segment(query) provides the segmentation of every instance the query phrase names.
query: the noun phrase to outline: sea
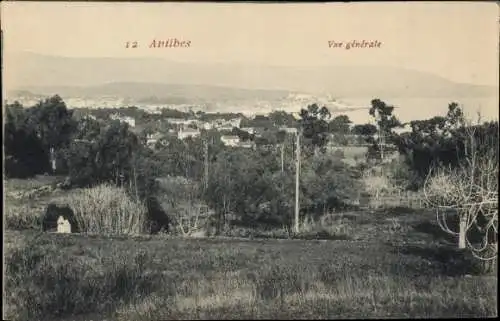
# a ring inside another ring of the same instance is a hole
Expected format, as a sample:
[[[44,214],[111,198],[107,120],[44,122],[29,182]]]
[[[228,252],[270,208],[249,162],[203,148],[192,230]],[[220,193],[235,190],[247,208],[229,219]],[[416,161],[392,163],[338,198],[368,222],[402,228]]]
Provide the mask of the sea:
[[[395,107],[393,114],[397,116],[400,121],[404,122],[408,122],[412,120],[419,120],[428,119],[437,116],[445,116],[448,110],[448,105],[453,102],[458,103],[467,118],[473,121],[478,120],[478,111],[480,114],[480,121],[490,121],[499,119],[499,97],[468,97],[456,99],[452,98],[433,97],[421,98],[379,98],[384,102]],[[353,107],[353,111],[345,112],[339,112],[339,114],[347,114],[353,123],[360,124],[369,122],[371,120],[367,109],[363,109],[355,110],[355,108],[364,107],[369,108],[372,98],[344,97],[336,100],[346,105]]]

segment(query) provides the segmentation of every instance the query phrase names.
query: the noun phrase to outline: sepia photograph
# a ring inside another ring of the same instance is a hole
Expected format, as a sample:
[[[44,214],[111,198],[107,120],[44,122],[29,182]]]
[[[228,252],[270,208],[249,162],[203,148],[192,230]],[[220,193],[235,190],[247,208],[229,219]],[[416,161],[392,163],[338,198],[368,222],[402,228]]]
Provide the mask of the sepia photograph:
[[[72,321],[290,319],[498,318],[499,45],[500,39],[499,4],[494,2],[251,2],[50,2],[4,1],[0,4],[3,142],[3,320]]]

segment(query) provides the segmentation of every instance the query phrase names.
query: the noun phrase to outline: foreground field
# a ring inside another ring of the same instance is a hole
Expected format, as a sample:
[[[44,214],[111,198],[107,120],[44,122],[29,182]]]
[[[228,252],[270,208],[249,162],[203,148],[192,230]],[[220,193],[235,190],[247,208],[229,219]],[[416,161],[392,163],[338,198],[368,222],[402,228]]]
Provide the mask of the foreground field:
[[[424,245],[399,243],[350,241],[201,239],[181,239],[161,237],[119,238],[6,231],[5,237],[6,263],[6,318],[30,320],[44,317],[48,320],[97,320],[215,319],[286,318],[439,317],[491,317],[497,315],[497,276],[464,275],[464,261],[451,259],[460,256],[447,246],[435,244],[431,248]]]
[[[397,208],[371,212],[334,213],[319,226],[302,226],[309,232],[296,236],[304,239],[251,239],[258,237],[288,237],[286,231],[253,229],[231,226],[226,235],[244,235],[248,238],[214,238],[186,239],[163,235],[132,238],[40,233],[39,219],[49,202],[58,202],[71,192],[58,190],[34,195],[25,195],[27,191],[56,182],[56,178],[42,177],[35,180],[4,180],[5,223],[4,244],[5,274],[4,317],[13,320],[114,320],[203,319],[265,319],[427,317],[497,317],[497,275],[482,276],[478,274],[480,266],[468,255],[455,249],[456,240],[444,234],[437,226],[432,212]],[[313,240],[318,237],[330,240]]]

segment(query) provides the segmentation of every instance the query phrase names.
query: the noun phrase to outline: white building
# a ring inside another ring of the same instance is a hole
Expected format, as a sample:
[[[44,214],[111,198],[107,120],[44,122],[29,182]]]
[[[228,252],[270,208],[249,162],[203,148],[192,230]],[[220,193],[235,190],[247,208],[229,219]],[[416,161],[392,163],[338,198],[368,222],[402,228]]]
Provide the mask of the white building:
[[[153,134],[149,134],[147,137],[146,145],[151,147],[155,145],[158,141],[159,140],[161,139],[163,135],[160,133],[155,133]]]
[[[293,112],[291,113],[293,117],[297,120],[300,120],[301,118],[300,112]]]
[[[199,128],[202,128],[206,130],[209,130],[214,128],[213,124],[209,123],[211,122],[206,122],[200,121],[199,126]]]
[[[62,216],[58,216],[60,217],[57,220],[57,233],[71,233],[71,225],[69,221]]]
[[[90,114],[87,114],[83,116],[82,119],[87,119],[96,120],[96,117],[94,115]]]
[[[296,134],[297,132],[297,128],[289,127],[281,127],[280,130],[283,131],[284,131],[289,134]]]
[[[181,140],[188,138],[186,137],[196,137],[200,136],[200,131],[195,129],[187,128],[188,129],[183,129],[178,132],[177,135],[178,139],[182,139]]]
[[[393,131],[398,135],[403,133],[410,132],[412,131],[412,127],[411,127],[410,123],[405,123],[403,126],[403,127],[394,128]]]
[[[191,124],[196,123],[196,120],[192,119],[171,118],[170,118],[167,118],[166,121],[171,124],[176,125],[183,126],[187,126]]]
[[[240,129],[243,131],[245,131],[249,133],[250,134],[255,134],[256,130],[255,128],[251,127],[244,127]]]
[[[234,118],[236,119],[232,119],[226,122],[227,125],[230,126],[240,128],[240,126],[242,119],[240,118]]]
[[[228,125],[230,126],[224,125],[226,126],[222,126],[217,129],[220,131],[227,131],[231,132],[233,130],[233,126]]]
[[[215,128],[227,130],[227,128],[231,128],[232,129],[234,127],[240,128],[240,126],[242,119],[240,118],[235,118],[233,119],[228,120],[222,119],[217,119],[213,121],[212,122],[212,126]]]
[[[225,136],[221,136],[221,141],[227,146],[235,147],[239,145],[240,140],[238,136],[228,135],[223,135]]]
[[[119,114],[114,114],[109,117],[114,120],[119,120],[119,121],[128,123],[131,127],[135,127],[135,119],[131,117],[118,115]]]
[[[240,147],[245,148],[255,148],[255,143],[253,142],[241,142],[237,145]]]

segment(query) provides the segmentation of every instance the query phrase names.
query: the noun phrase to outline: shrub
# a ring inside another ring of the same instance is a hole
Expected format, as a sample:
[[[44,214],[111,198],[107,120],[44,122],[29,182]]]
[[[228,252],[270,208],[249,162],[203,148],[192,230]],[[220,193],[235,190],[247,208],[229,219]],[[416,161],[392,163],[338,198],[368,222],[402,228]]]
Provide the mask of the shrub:
[[[108,184],[104,184],[91,188],[83,189],[78,192],[67,197],[66,202],[74,213],[79,230],[84,233],[111,234],[126,234],[131,235],[143,233],[145,228],[146,214],[147,210],[143,204],[130,198],[124,189],[112,186]]]
[[[52,203],[47,206],[46,212],[44,214],[42,221],[42,230],[44,231],[53,230],[57,230],[57,221],[60,216],[69,221],[71,225],[71,232],[80,232],[78,228],[78,223],[75,218],[74,212],[67,206],[60,206]]]
[[[201,197],[200,189],[196,182],[191,181],[183,177],[164,177],[157,180],[160,192],[158,196],[161,206],[169,215],[174,228],[173,232],[178,233],[184,236],[200,235],[207,234],[210,225],[213,218],[213,212],[202,202]]]
[[[74,241],[68,238],[47,240],[36,237],[23,246],[7,254],[5,258],[6,272],[5,270],[6,306],[5,317],[12,320],[54,319],[58,316],[66,316],[92,312],[105,313],[118,302],[126,302],[132,300],[136,296],[145,294],[154,289],[154,280],[146,274],[146,267],[151,265],[151,258],[146,252],[124,253],[114,253],[104,256],[99,252],[95,253],[84,251],[87,255],[61,254],[61,247]]]
[[[5,223],[7,229],[16,230],[22,230],[31,229],[40,230],[42,225],[42,221],[38,212],[26,205],[18,207],[16,206],[10,205],[5,207]]]

